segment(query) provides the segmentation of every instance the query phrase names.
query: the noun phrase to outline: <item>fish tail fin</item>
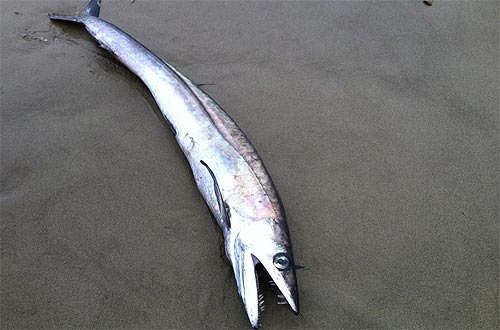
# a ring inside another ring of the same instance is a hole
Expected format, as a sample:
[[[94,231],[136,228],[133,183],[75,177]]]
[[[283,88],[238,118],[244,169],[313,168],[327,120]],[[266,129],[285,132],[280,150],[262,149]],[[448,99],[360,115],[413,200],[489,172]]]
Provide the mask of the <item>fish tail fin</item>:
[[[69,21],[73,22],[82,23],[81,19],[82,18],[68,15],[61,15],[53,14],[49,14],[49,18],[52,20],[58,20]]]
[[[49,14],[49,18],[52,20],[61,20],[82,23],[82,19],[83,17],[92,16],[98,17],[100,12],[101,0],[90,0],[85,9],[81,12],[80,16],[61,15],[53,14]]]
[[[80,16],[92,16],[99,17],[100,10],[101,4],[101,0],[90,0],[88,4]]]

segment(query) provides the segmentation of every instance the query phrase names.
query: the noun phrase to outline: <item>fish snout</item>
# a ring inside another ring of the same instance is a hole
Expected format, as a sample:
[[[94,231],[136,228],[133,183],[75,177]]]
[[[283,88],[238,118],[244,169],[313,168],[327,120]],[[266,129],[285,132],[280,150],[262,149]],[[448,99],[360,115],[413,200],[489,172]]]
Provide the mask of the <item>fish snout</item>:
[[[295,314],[299,313],[298,293],[292,254],[288,241],[284,241],[282,233],[275,230],[276,223],[272,221],[260,221],[249,225],[240,232],[233,242],[231,257],[239,294],[243,302],[250,322],[253,328],[258,328],[260,315],[264,309],[264,299],[259,282],[268,283],[276,294],[278,299],[278,304],[287,304]]]

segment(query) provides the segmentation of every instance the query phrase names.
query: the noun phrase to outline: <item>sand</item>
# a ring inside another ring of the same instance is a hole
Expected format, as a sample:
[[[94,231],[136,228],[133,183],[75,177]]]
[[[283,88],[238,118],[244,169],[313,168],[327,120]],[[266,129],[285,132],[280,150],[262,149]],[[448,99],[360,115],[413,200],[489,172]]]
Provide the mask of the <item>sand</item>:
[[[267,308],[262,317],[263,329],[365,329],[372,328],[471,329],[499,327],[499,120],[499,3],[495,1],[434,1],[432,8],[419,1],[391,2],[362,1],[301,2],[135,1],[103,1],[101,17],[119,26],[201,85],[237,121],[261,153],[285,204],[297,263],[306,267],[297,272],[302,315],[296,317],[284,306],[275,305],[270,292],[266,292]],[[51,23],[46,16],[50,12],[73,14],[84,8],[86,1],[1,1],[1,328],[6,329],[113,329],[246,329],[250,326],[237,293],[232,271],[222,256],[221,236],[195,186],[188,165],[147,89],[76,25]]]

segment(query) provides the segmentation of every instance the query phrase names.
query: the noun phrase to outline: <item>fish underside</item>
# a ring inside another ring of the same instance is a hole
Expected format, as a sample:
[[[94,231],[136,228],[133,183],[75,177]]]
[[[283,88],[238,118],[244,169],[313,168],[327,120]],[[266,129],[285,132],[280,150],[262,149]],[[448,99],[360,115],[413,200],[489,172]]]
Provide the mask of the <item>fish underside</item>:
[[[239,293],[253,329],[260,327],[259,316],[264,307],[263,297],[259,289],[259,274],[265,274],[277,293],[280,303],[287,304],[297,315],[299,311],[298,296],[294,265],[289,234],[283,207],[274,185],[260,157],[248,139],[226,112],[195,84],[172,66],[161,59],[119,28],[99,18],[100,0],[91,0],[80,16],[49,15],[52,20],[62,20],[82,23],[95,40],[142,80],[152,94],[161,112],[174,131],[176,139],[189,163],[199,190],[223,232],[226,255],[233,268]]]

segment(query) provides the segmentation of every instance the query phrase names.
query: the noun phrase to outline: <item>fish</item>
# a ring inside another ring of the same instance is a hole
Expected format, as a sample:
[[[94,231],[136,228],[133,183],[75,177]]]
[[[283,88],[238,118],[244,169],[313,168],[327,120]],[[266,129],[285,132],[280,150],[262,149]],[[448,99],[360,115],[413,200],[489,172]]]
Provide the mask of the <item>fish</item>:
[[[124,31],[99,17],[101,0],[91,0],[78,16],[48,14],[52,21],[67,21],[82,24],[94,39],[140,79],[147,86],[165,119],[173,131],[177,142],[188,161],[197,187],[222,231],[225,254],[233,269],[237,288],[252,328],[257,329],[260,325],[260,314],[264,308],[264,301],[259,282],[264,278],[271,282],[280,304],[287,304],[295,314],[299,314],[299,304],[296,274],[289,231],[283,205],[275,186],[261,158],[242,130],[220,106],[198,86],[174,67],[161,59]]]

